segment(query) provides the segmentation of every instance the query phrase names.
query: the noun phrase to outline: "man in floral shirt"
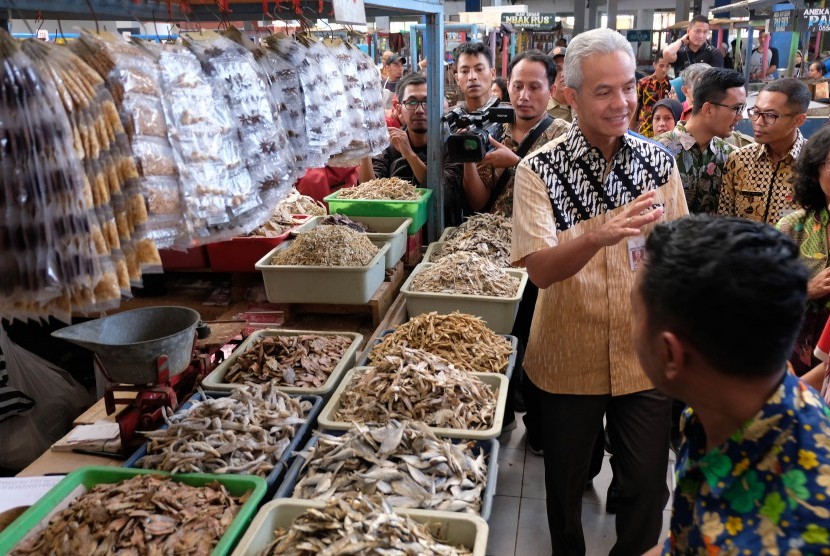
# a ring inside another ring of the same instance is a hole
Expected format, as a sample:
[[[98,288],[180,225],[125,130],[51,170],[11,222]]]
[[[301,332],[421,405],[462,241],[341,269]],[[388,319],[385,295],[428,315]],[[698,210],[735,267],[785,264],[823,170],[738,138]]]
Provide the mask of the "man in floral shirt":
[[[701,75],[694,89],[694,97],[691,117],[684,123],[678,123],[674,130],[654,137],[675,156],[681,176],[690,213],[717,213],[723,170],[728,156],[735,148],[724,140],[730,135],[737,123],[741,120],[746,98],[745,81],[743,76],[735,70],[720,68],[708,68]]]
[[[770,226],[740,218],[697,215],[656,226],[646,241],[646,263],[637,278],[632,297],[635,322],[634,341],[643,369],[658,389],[689,404],[682,423],[683,439],[678,456],[670,539],[647,554],[680,554],[781,555],[824,554],[830,546],[830,409],[813,390],[788,371],[787,361],[803,317],[808,275],[798,257],[798,248],[791,240]]]

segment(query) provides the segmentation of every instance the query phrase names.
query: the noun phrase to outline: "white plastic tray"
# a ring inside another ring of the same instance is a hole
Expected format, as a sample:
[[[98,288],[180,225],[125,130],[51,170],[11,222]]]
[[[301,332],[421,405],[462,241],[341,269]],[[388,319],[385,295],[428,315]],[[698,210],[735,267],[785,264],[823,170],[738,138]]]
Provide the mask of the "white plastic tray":
[[[250,350],[253,344],[264,337],[295,336],[310,334],[324,336],[343,336],[352,338],[352,342],[323,385],[316,388],[306,388],[287,386],[281,386],[277,389],[289,394],[299,394],[318,395],[326,399],[330,396],[339,383],[346,370],[354,366],[357,350],[363,340],[363,335],[350,332],[299,330],[269,329],[262,329],[254,332],[224,361],[203,380],[202,385],[204,390],[226,391],[243,386],[243,383],[230,383],[225,381],[225,376],[239,356]]]
[[[310,508],[321,508],[325,506],[324,501],[298,500],[285,498],[269,502],[262,507],[233,553],[233,556],[257,556],[273,539],[274,530],[288,527],[297,517]],[[408,516],[421,523],[442,522],[444,529],[445,541],[455,545],[462,545],[471,550],[474,556],[485,556],[489,528],[486,521],[479,516],[442,511],[406,509],[396,509],[395,513]]]
[[[440,242],[446,242],[449,235],[454,232],[457,228],[458,227],[448,227],[446,228],[445,228],[441,235],[438,239],[437,241]]]

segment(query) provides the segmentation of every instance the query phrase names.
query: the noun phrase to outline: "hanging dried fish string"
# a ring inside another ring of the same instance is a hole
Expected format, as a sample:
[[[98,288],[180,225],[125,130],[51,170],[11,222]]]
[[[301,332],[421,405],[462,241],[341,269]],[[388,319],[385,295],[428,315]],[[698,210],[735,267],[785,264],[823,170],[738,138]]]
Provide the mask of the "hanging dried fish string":
[[[394,177],[390,178],[378,178],[364,182],[351,188],[344,188],[339,191],[338,199],[379,199],[402,200],[420,200],[421,194],[410,182]]]
[[[289,396],[276,389],[276,382],[263,385],[248,385],[235,389],[228,397],[210,398],[195,402],[190,408],[166,417],[168,428],[142,433],[148,438],[147,455],[138,460],[137,467],[156,469],[178,473],[187,472],[252,474],[264,476],[271,472],[301,425],[306,422],[311,403]]]
[[[500,214],[478,213],[465,220],[457,229],[451,231],[445,239],[445,244],[435,253],[431,262],[435,262],[444,256],[459,251],[467,251],[476,253],[490,260],[502,268],[511,268],[510,251],[512,232],[512,223],[510,219]]]
[[[508,339],[495,333],[489,329],[481,318],[472,315],[455,312],[449,315],[442,315],[433,312],[413,317],[407,322],[397,327],[394,332],[383,337],[382,341],[371,349],[368,355],[370,362],[380,361],[388,354],[398,352],[401,346],[424,350],[443,358],[460,369],[476,372],[504,373],[507,369],[509,358],[512,353],[512,345]]]
[[[507,273],[504,269],[497,266],[492,262],[474,253],[463,251],[445,256],[431,266],[423,268],[411,281],[411,290],[417,292],[424,292],[478,295],[501,297],[514,297],[518,291],[520,279]]]
[[[400,422],[394,420],[383,426],[358,426],[339,436],[317,433],[318,442],[306,452],[301,452],[307,461],[301,476],[293,492],[293,498],[327,500],[334,496],[352,498],[362,493],[369,495],[383,493],[390,504],[399,507],[479,513],[487,475],[487,467],[483,451],[476,456],[472,449],[474,442],[455,444],[447,439],[439,439],[425,424],[418,422]]]
[[[363,423],[385,423],[392,419],[418,420],[435,427],[480,430],[490,428],[493,423],[496,404],[496,393],[491,386],[450,364],[445,360],[422,350],[401,348],[399,352],[389,354],[373,366],[357,370],[352,382],[342,395],[341,406],[334,416],[339,421]]]
[[[214,482],[201,486],[191,486],[164,475],[143,474],[115,483],[99,484],[73,501],[69,506],[51,517],[48,525],[37,534],[29,537],[15,547],[10,554],[17,556],[32,554],[68,555],[89,554],[209,554],[227,530],[247,498],[230,495],[222,484]]]
[[[464,556],[473,554],[464,546],[452,546],[439,540],[445,533],[438,522],[427,524],[417,523],[410,518],[393,513],[388,504],[380,499],[361,495],[354,499],[332,499],[323,509],[312,508],[297,517],[289,528],[279,528],[274,532],[275,540],[259,554],[267,556],[276,555],[301,556],[323,554],[359,554],[371,556],[380,556],[386,554],[428,554],[438,556]]]
[[[278,385],[302,388],[319,388],[326,382],[352,342],[351,338],[344,336],[299,335],[295,336],[267,336],[253,343],[249,350],[238,356],[224,377],[226,383],[241,383],[248,382],[261,383],[275,380]]]
[[[378,254],[378,249],[365,235],[342,226],[317,226],[308,232],[300,234],[285,248],[272,257],[271,265],[335,266],[366,266]]]

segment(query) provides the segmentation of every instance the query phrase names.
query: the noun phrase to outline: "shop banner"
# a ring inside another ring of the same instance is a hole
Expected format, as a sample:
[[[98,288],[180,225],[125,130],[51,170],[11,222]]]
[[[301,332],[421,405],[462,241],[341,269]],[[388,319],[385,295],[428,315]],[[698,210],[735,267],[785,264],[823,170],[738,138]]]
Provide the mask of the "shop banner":
[[[830,8],[808,8],[803,10],[803,30],[811,32],[823,32],[830,31]]]
[[[552,29],[555,25],[555,13],[505,13],[501,14],[501,23],[510,23],[514,28],[527,29]]]

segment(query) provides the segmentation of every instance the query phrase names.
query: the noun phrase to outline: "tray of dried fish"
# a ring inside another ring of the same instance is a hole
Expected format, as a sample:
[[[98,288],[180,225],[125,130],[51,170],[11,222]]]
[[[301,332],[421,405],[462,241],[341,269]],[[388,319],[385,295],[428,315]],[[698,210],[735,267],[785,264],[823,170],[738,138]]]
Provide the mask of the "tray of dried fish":
[[[272,303],[315,303],[360,304],[367,303],[378,289],[385,278],[385,257],[389,247],[388,243],[383,244],[367,265],[359,266],[285,265],[276,265],[271,262],[274,256],[291,245],[295,240],[289,240],[268,253],[256,263],[255,268],[262,272],[268,301]]]
[[[512,222],[509,218],[499,214],[478,213],[466,219],[459,227],[446,229],[438,240],[444,245],[434,247],[434,256],[431,260],[461,251],[475,253],[486,258],[502,268],[511,268],[510,250],[512,234]]]
[[[351,217],[362,216],[397,217],[407,217],[413,219],[406,232],[410,235],[416,233],[426,222],[429,202],[432,195],[432,190],[423,188],[415,188],[421,196],[416,200],[362,199],[342,198],[341,194],[347,189],[341,189],[325,197],[324,201],[328,203],[330,214],[344,214]]]
[[[360,493],[368,494],[383,493],[394,507],[439,510],[479,514],[487,521],[491,512],[497,477],[499,442],[495,439],[475,441],[439,439],[423,423],[415,421],[391,421],[385,425],[359,425],[348,431],[335,431],[329,434],[316,431],[302,451],[298,452],[276,493],[274,498],[290,497],[302,499],[327,500],[335,496],[353,497]]]
[[[404,296],[408,315],[412,317],[434,311],[440,314],[448,314],[454,311],[480,316],[490,329],[499,334],[509,334],[512,330],[520,301],[529,277],[525,271],[496,269],[500,272],[508,275],[519,283],[515,294],[502,297],[490,295],[474,295],[468,294],[414,291],[412,285],[421,273],[435,266],[435,263],[420,263],[413,271],[401,287],[401,292]],[[489,278],[473,273],[466,274],[446,275],[445,284],[452,285],[453,280],[460,280],[473,285],[487,281]]]
[[[357,349],[364,339],[361,334],[349,332],[331,332],[273,329],[262,329],[254,332],[221,364],[203,380],[202,385],[207,390],[228,391],[247,382],[259,383],[274,378],[278,379],[278,388],[286,393],[317,395],[327,399],[339,383],[346,370],[354,366]]]
[[[459,368],[472,372],[493,372],[502,374],[510,380],[516,365],[518,341],[516,337],[511,335],[498,335],[487,328],[481,319],[472,315],[462,315],[480,322],[486,336],[480,340],[473,340],[464,335],[464,331],[454,330],[442,330],[440,324],[428,329],[409,326],[415,320],[434,315],[439,318],[451,316],[433,313],[418,315],[395,329],[385,329],[366,351],[364,356],[357,366],[370,366],[375,360],[379,360],[386,353],[392,352],[400,346],[406,346],[427,351],[445,359]],[[471,336],[478,331],[473,330]]]
[[[228,554],[253,517],[260,502],[266,494],[266,484],[262,478],[248,475],[170,474],[158,471],[89,465],[71,472],[0,534],[0,554],[92,554],[128,551],[137,554]]]
[[[407,242],[407,230],[412,222],[412,218],[400,217],[375,217],[359,216],[347,217],[338,213],[323,217],[313,217],[290,233],[294,236],[309,231],[322,223],[327,224],[326,220],[339,217],[348,218],[356,224],[365,227],[364,231],[370,240],[380,242],[388,242],[390,247],[386,255],[385,266],[387,270],[393,268],[406,252]]]
[[[420,420],[427,424],[436,435],[441,437],[483,440],[497,437],[501,432],[505,409],[508,380],[505,376],[493,373],[471,373],[459,369],[439,357],[420,350],[402,348],[400,358],[388,355],[374,366],[356,368],[349,371],[318,417],[319,428],[326,430],[347,430],[359,423],[384,423],[390,420]]]
[[[125,462],[124,467],[136,467],[180,473],[205,472],[220,474],[250,474],[264,477],[270,489],[274,489],[279,479],[286,470],[295,450],[305,441],[323,405],[323,399],[318,396],[290,396],[278,390],[273,382],[266,385],[245,385],[230,392],[197,393],[174,414],[166,417],[168,422],[161,429],[142,433],[149,439]]]
[[[271,501],[262,507],[234,552],[233,556],[274,555],[284,554],[297,555],[317,554],[327,547],[326,554],[426,554],[454,556],[484,556],[489,532],[488,524],[479,516],[441,511],[406,509],[391,510],[387,503],[362,496],[353,500],[335,499],[329,503],[312,500],[282,499]]]
[[[452,235],[458,227],[446,227],[441,234],[438,239],[437,242],[446,242],[448,237]]]

